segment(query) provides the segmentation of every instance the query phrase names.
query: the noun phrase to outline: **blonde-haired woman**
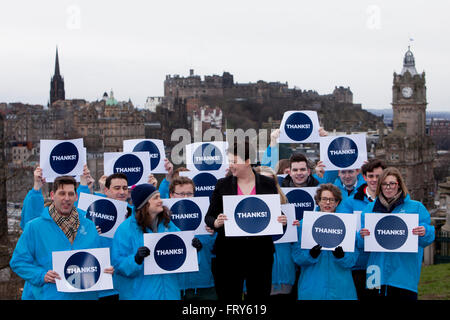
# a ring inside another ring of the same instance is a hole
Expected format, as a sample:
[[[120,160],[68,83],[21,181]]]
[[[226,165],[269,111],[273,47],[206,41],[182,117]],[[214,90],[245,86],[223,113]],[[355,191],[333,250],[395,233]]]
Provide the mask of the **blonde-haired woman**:
[[[367,205],[362,214],[362,228],[359,234],[357,243],[360,248],[364,247],[363,237],[373,236],[371,230],[365,228],[365,216],[372,213],[407,214],[419,214],[419,226],[412,229],[412,234],[417,235],[419,240],[419,248],[417,253],[385,252],[370,252],[368,262],[368,268],[376,266],[379,271],[376,275],[379,279],[379,284],[382,288],[367,288],[375,290],[368,290],[374,297],[381,298],[402,299],[417,300],[418,285],[420,277],[421,267],[423,255],[423,249],[434,241],[435,235],[434,226],[431,225],[430,215],[426,208],[419,202],[411,199],[404,181],[398,169],[392,167],[385,169],[379,178],[376,193],[377,197],[375,201]],[[367,277],[373,277],[368,269]]]
[[[272,269],[272,286],[270,298],[274,300],[284,300],[288,299],[296,300],[296,293],[292,291],[296,278],[296,271],[294,262],[291,253],[292,243],[275,243],[274,259]],[[268,166],[255,167],[255,172],[273,179],[276,183],[276,187],[280,196],[280,200],[281,204],[287,204],[288,200],[286,196],[280,188],[275,172]],[[294,221],[294,225],[299,225],[299,220]]]

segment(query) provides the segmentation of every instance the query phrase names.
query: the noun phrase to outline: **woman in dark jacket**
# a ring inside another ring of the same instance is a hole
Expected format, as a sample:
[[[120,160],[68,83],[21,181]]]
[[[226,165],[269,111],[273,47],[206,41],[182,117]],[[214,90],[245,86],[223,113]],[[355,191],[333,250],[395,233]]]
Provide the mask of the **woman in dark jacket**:
[[[223,211],[223,195],[277,194],[277,188],[274,180],[256,173],[252,170],[250,157],[252,154],[247,140],[244,144],[244,154],[238,154],[242,146],[236,145],[228,150],[228,154],[231,175],[219,180],[211,197],[210,204],[205,220],[206,225],[218,232],[215,244],[216,261],[215,280],[216,289],[219,300],[236,301],[242,300],[244,279],[246,282],[248,300],[266,300],[270,297],[271,287],[271,278],[274,248],[272,236],[261,236],[225,237],[224,222],[227,218]],[[277,221],[286,224],[285,216],[280,216]]]

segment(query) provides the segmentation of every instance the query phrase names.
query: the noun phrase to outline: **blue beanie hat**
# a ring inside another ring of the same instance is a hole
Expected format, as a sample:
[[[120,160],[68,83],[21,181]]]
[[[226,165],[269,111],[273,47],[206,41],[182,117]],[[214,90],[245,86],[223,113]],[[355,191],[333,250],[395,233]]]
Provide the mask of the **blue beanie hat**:
[[[134,187],[131,192],[131,196],[132,202],[135,207],[136,210],[141,209],[153,195],[157,192],[160,192],[151,184],[141,184]]]

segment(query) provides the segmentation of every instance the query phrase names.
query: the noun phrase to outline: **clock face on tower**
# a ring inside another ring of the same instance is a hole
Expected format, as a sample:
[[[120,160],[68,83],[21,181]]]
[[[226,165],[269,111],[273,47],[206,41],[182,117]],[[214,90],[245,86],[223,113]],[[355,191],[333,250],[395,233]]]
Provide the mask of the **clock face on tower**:
[[[406,87],[402,88],[402,93],[403,97],[408,98],[410,98],[411,97],[413,93],[413,89],[410,87]]]

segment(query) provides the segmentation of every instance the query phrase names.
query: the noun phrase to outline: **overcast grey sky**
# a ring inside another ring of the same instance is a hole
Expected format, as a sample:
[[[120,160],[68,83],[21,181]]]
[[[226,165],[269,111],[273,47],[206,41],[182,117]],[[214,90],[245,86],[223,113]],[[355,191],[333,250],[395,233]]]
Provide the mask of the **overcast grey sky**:
[[[83,98],[89,101],[100,99],[103,92],[113,90],[117,100],[131,99],[135,105],[143,105],[147,96],[163,96],[163,80],[167,74],[187,76],[191,68],[198,75],[222,74],[223,70],[232,73],[236,82],[243,83],[261,80],[287,82],[290,88],[313,89],[322,94],[331,93],[335,86],[350,86],[356,103],[361,103],[364,108],[391,108],[393,72],[399,73],[410,38],[418,72],[426,71],[428,110],[450,110],[450,94],[447,86],[450,67],[448,35],[450,35],[449,0],[401,0],[389,1],[371,0],[314,1],[286,0],[205,0],[127,1],[49,0],[30,1],[2,1],[0,5],[0,102],[20,102],[46,105],[49,99],[50,79],[54,71],[55,47],[59,48],[60,68],[65,81],[66,99]]]

